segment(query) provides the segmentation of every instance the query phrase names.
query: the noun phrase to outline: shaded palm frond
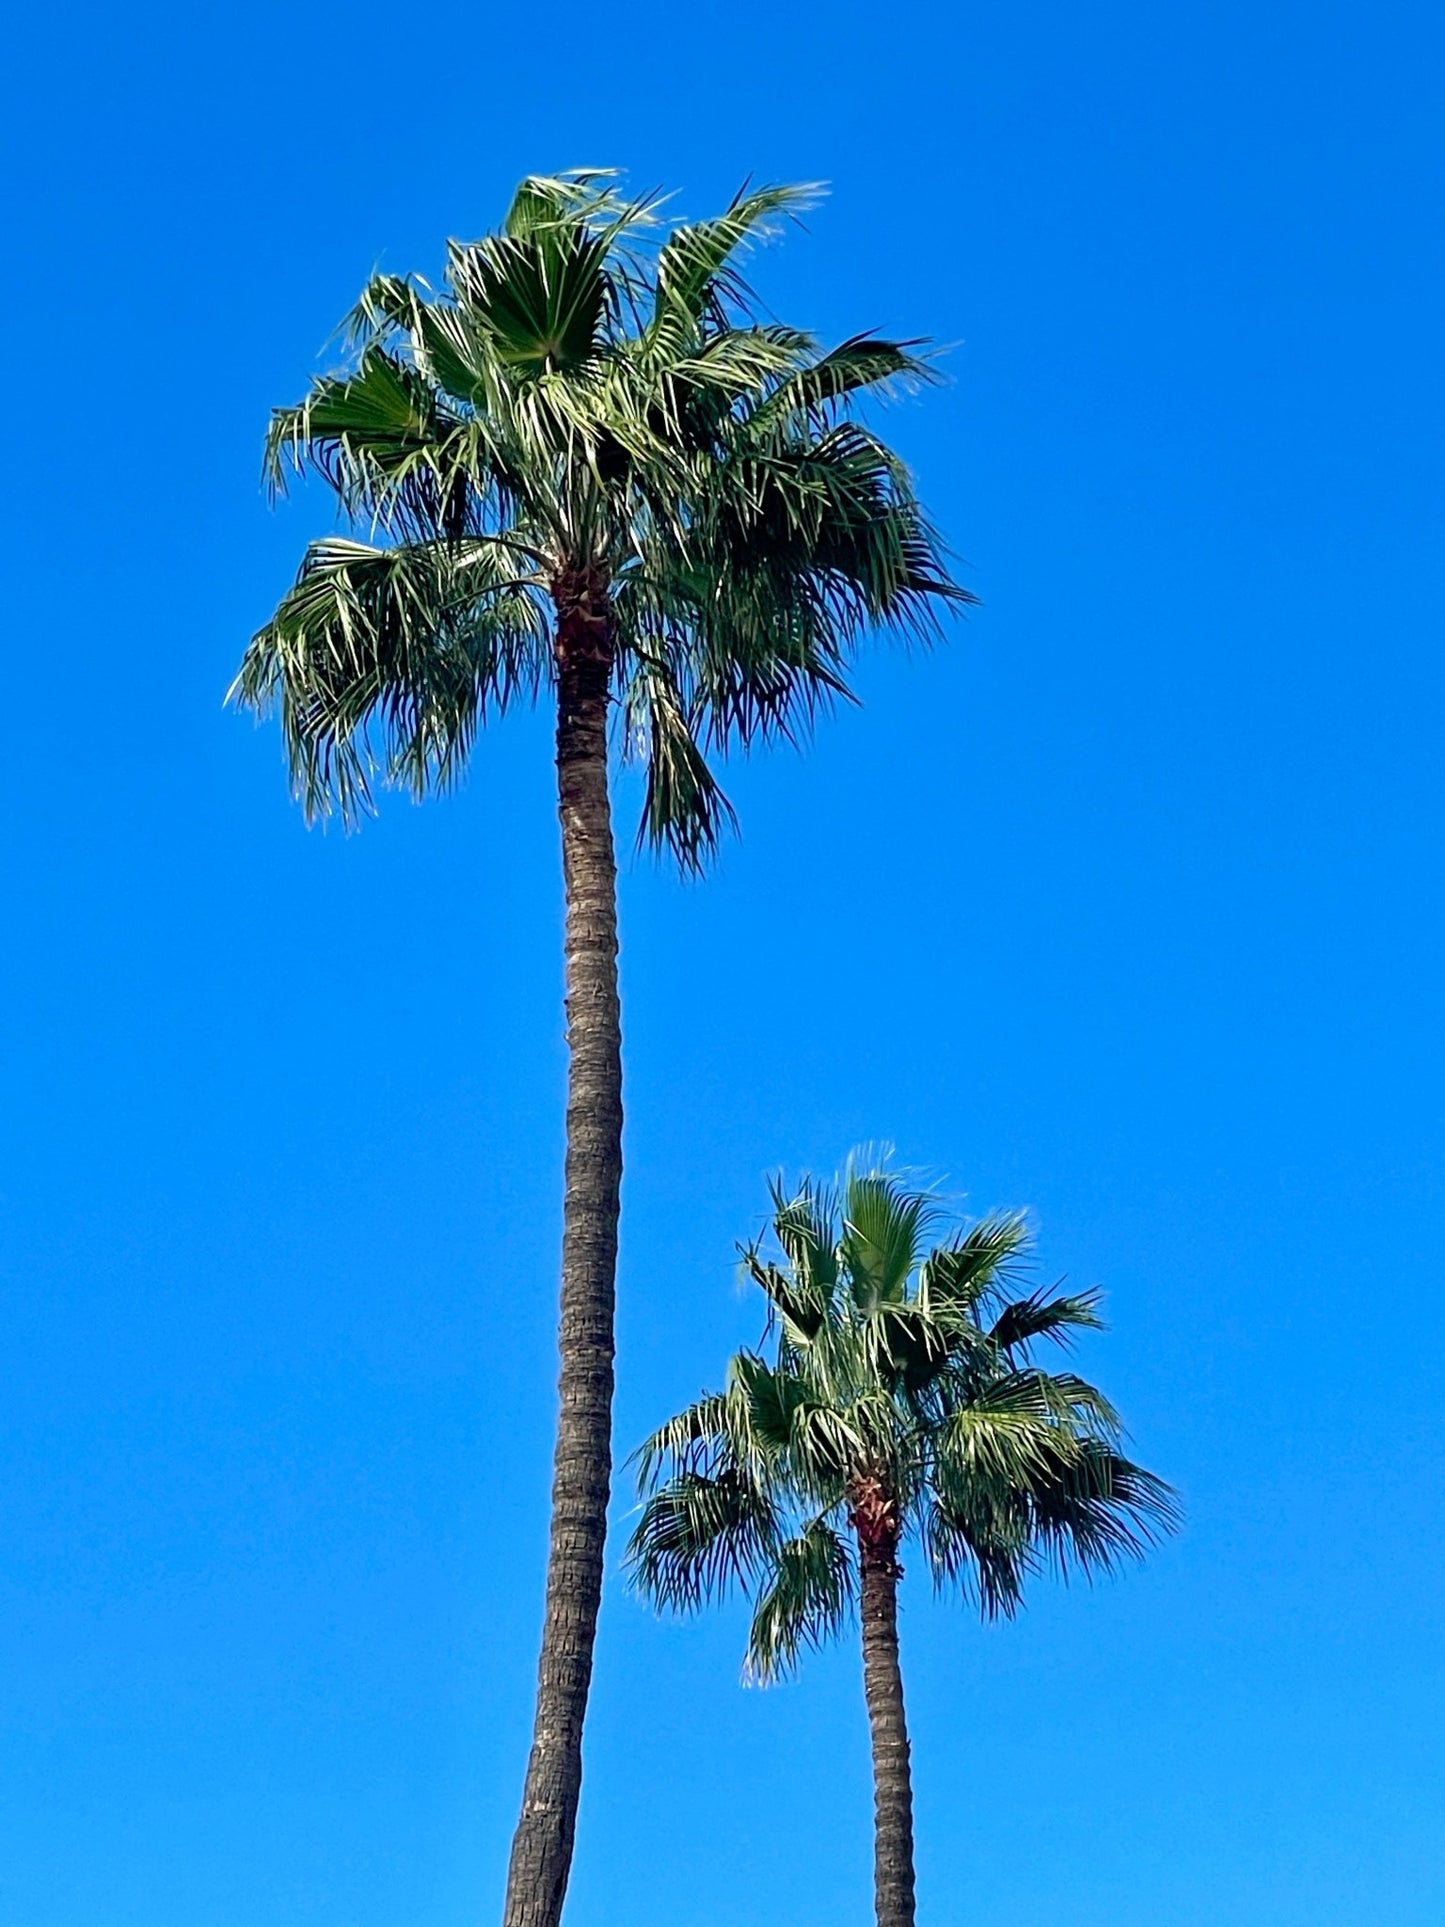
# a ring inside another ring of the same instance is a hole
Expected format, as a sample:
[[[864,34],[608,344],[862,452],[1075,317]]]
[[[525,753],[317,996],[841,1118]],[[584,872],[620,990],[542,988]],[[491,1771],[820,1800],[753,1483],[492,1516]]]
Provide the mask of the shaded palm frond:
[[[762,1261],[758,1245],[741,1248],[742,1269],[763,1291],[771,1307],[783,1320],[787,1344],[791,1347],[806,1346],[817,1336],[827,1317],[826,1295],[812,1279],[785,1271],[777,1265]]]
[[[794,1669],[803,1650],[820,1648],[842,1630],[858,1592],[853,1553],[842,1535],[822,1518],[814,1518],[799,1535],[780,1544],[773,1556],[767,1578],[758,1595],[749,1633],[746,1668],[750,1677],[764,1683],[786,1676]]]
[[[697,740],[696,726],[685,710],[683,697],[664,657],[636,653],[625,691],[625,714],[630,753],[646,770],[646,793],[638,841],[670,849],[684,873],[700,873],[726,828],[736,823],[735,812],[718,783]]]
[[[661,1609],[683,1612],[696,1611],[705,1601],[725,1598],[734,1585],[746,1588],[771,1566],[779,1536],[776,1512],[766,1495],[737,1468],[728,1468],[712,1476],[696,1472],[680,1472],[649,1496],[626,1549],[625,1562],[636,1588]]]
[[[836,1188],[816,1185],[806,1177],[792,1196],[786,1193],[780,1176],[769,1180],[769,1192],[773,1208],[772,1229],[794,1278],[824,1311],[829,1307],[838,1277],[839,1206]]]
[[[1122,1562],[1139,1559],[1179,1523],[1178,1498],[1167,1483],[1096,1439],[1084,1439],[1075,1454],[1059,1457],[1054,1478],[1042,1482],[1028,1495],[1034,1541],[1061,1578],[1074,1571],[1087,1575],[1114,1572]]]
[[[1096,1291],[1065,1295],[1050,1287],[1044,1287],[1027,1297],[1004,1305],[989,1328],[989,1337],[1005,1352],[1026,1348],[1033,1340],[1042,1337],[1064,1346],[1070,1344],[1079,1330],[1104,1330],[1104,1322],[1099,1312],[1100,1294]]]
[[[732,1436],[734,1451],[769,1467],[796,1448],[800,1429],[810,1404],[810,1391],[805,1381],[782,1366],[772,1367],[759,1355],[745,1350],[736,1354],[729,1367],[729,1391],[736,1393],[739,1405]]]

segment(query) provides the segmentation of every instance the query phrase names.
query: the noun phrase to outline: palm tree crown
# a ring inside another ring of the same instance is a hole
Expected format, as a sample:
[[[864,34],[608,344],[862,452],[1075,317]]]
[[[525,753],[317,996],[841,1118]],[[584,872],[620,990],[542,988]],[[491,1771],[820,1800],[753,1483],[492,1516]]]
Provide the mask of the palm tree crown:
[[[806,204],[805,188],[742,192],[719,219],[665,228],[655,201],[625,201],[608,175],[584,172],[522,183],[499,234],[449,246],[443,286],[382,274],[371,281],[345,326],[349,363],[273,418],[267,466],[277,487],[290,467],[317,472],[334,488],[348,531],[310,545],[294,587],[250,645],[232,694],[253,709],[279,708],[297,790],[311,812],[366,809],[373,775],[420,792],[455,779],[481,719],[554,681],[561,645],[592,637],[607,658],[625,746],[647,772],[643,835],[697,868],[731,816],[708,754],[800,728],[824,702],[845,693],[850,650],[867,627],[928,631],[936,604],[971,599],[950,582],[901,462],[853,413],[857,399],[929,374],[911,345],[862,334],[824,353],[807,333],[756,319],[735,256],[775,216]]]
[[[899,1548],[916,1540],[939,1587],[962,1587],[988,1617],[1017,1610],[1028,1576],[1045,1567],[1099,1571],[1141,1551],[1174,1516],[1170,1488],[1121,1454],[1118,1416],[1100,1392],[1072,1371],[1044,1370],[1031,1356],[1038,1340],[1062,1341],[1100,1324],[1095,1294],[1012,1293],[1030,1239],[1022,1217],[992,1216],[924,1251],[939,1214],[935,1199],[882,1169],[853,1166],[836,1193],[805,1181],[793,1197],[773,1187],[775,1256],[755,1244],[744,1250],[744,1268],[767,1297],[773,1357],[747,1349],[733,1357],[724,1391],[702,1399],[657,1431],[638,1452],[640,1483],[649,1494],[628,1550],[635,1584],[657,1604],[686,1612],[737,1584],[755,1601],[748,1646],[748,1670],[764,1680],[791,1669],[802,1649],[832,1637],[845,1622],[870,1563],[897,1577]]]

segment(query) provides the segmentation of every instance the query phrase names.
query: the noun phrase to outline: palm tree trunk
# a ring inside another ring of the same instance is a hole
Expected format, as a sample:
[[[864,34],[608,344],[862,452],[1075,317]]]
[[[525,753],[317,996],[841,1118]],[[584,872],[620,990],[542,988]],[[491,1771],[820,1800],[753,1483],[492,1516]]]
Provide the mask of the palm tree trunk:
[[[894,1547],[872,1545],[861,1543],[861,1616],[865,1693],[870,1726],[875,1798],[875,1906],[877,1927],[915,1927],[915,1893],[911,1774],[897,1628],[897,1586],[899,1574]]]
[[[607,727],[613,639],[604,583],[587,578],[558,584],[557,686],[556,760],[566,908],[566,1003],[569,1062],[559,1344],[561,1363],[545,1614],[532,1745],[508,1875],[503,1927],[558,1927],[570,1869],[582,1775],[581,1747],[601,1589],[611,1466],[615,1277],[621,1167],[622,1101],[616,917],[616,877],[608,785]]]

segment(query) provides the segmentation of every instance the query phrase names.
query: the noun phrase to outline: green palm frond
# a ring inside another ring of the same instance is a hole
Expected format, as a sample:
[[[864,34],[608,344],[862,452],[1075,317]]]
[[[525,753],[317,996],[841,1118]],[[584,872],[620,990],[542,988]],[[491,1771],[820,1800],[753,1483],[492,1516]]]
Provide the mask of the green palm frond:
[[[638,650],[624,696],[629,753],[646,768],[646,793],[638,841],[671,849],[684,873],[699,873],[718,844],[725,828],[736,823],[735,812],[717,781],[698,742],[697,724],[686,712],[683,697],[665,659]]]
[[[716,1392],[696,1401],[651,1434],[633,1454],[632,1462],[637,1468],[639,1483],[645,1486],[653,1485],[669,1465],[692,1469],[707,1463],[722,1447],[727,1435],[728,1403],[726,1394]]]
[[[1055,1476],[1029,1495],[1033,1536],[1043,1555],[1062,1578],[1076,1570],[1085,1575],[1114,1572],[1123,1562],[1140,1558],[1179,1523],[1177,1497],[1165,1482],[1094,1438],[1083,1441],[1076,1456],[1059,1459]]]
[[[528,176],[518,186],[503,222],[503,232],[512,239],[527,239],[540,229],[573,224],[591,232],[649,226],[655,219],[657,196],[635,201],[619,192],[620,170],[579,168],[554,176]]]
[[[536,225],[523,235],[493,235],[470,245],[450,244],[447,276],[462,318],[486,334],[503,364],[521,376],[582,369],[602,347],[602,330],[614,292],[606,270],[608,240],[571,221]]]
[[[905,1286],[918,1261],[920,1240],[937,1211],[937,1202],[927,1193],[909,1192],[901,1181],[884,1170],[849,1170],[843,1185],[844,1228],[840,1248],[842,1264],[849,1277],[856,1303],[864,1310],[902,1300]]]
[[[1009,1489],[1026,1490],[1029,1478],[1053,1465],[1059,1454],[1071,1452],[1081,1440],[1069,1421],[1073,1408],[1041,1372],[1010,1372],[986,1383],[936,1424],[929,1441],[932,1481],[938,1492],[965,1507],[968,1493],[1000,1482]]]
[[[827,1324],[838,1279],[838,1243],[837,1200],[832,1192],[805,1180],[796,1194],[788,1195],[779,1176],[768,1181],[773,1208],[771,1228],[786,1259],[784,1267],[763,1258],[760,1240],[739,1248],[744,1273],[762,1290],[774,1312],[783,1320],[784,1350],[809,1345]]]
[[[819,1649],[841,1630],[855,1601],[857,1586],[854,1557],[843,1536],[823,1519],[815,1517],[800,1534],[779,1544],[771,1560],[768,1576],[758,1596],[749,1633],[746,1668],[750,1677],[765,1683],[790,1674],[804,1649]]]
[[[948,1308],[966,1317],[1013,1282],[1032,1245],[1031,1235],[1025,1214],[996,1214],[974,1225],[957,1239],[933,1251],[920,1269],[919,1298],[935,1316]]]
[[[938,380],[932,364],[912,351],[926,345],[918,341],[892,342],[869,333],[853,337],[791,372],[749,412],[749,429],[755,437],[762,429],[773,429],[783,435],[797,435],[834,425],[841,405],[855,395],[864,393],[880,398],[900,390]]]
[[[1023,1604],[1025,1582],[1037,1568],[1037,1554],[1030,1545],[1027,1509],[1007,1499],[1001,1504],[988,1504],[982,1495],[976,1498],[969,1515],[959,1515],[931,1492],[921,1523],[920,1534],[937,1591],[951,1590],[976,1603],[983,1618],[1012,1617]]]
[[[365,512],[377,494],[414,464],[428,465],[452,425],[435,390],[416,370],[373,343],[362,352],[354,373],[321,379],[300,406],[275,410],[267,440],[266,473],[274,489],[284,487],[287,467],[300,471],[311,465],[325,477],[349,509]]]
[[[776,1515],[765,1493],[734,1467],[711,1476],[687,1470],[676,1475],[647,1499],[624,1556],[638,1590],[660,1607],[681,1612],[697,1610],[706,1600],[723,1599],[734,1586],[746,1587],[772,1566],[778,1534]]]
[[[532,578],[517,575],[517,560],[507,547],[486,539],[380,548],[337,537],[310,545],[295,585],[247,650],[231,695],[259,713],[278,708],[292,756],[293,782],[310,815],[337,808],[349,821],[369,805],[371,776],[378,770],[418,792],[454,780],[478,723],[489,708],[503,709],[516,692],[534,687],[547,670],[547,630]]]
[[[805,1177],[795,1194],[787,1196],[780,1177],[768,1182],[773,1209],[772,1228],[794,1277],[827,1310],[838,1280],[838,1199],[835,1189],[817,1185]]]
[[[736,1354],[729,1368],[729,1389],[740,1401],[730,1435],[735,1453],[770,1465],[795,1448],[799,1427],[811,1402],[808,1385],[793,1372],[769,1366],[761,1356],[748,1350]]]
[[[989,1328],[989,1336],[1002,1350],[1009,1351],[1027,1347],[1032,1340],[1043,1337],[1061,1345],[1069,1345],[1079,1330],[1104,1330],[1104,1322],[1099,1312],[1100,1295],[1096,1290],[1064,1296],[1045,1286],[1027,1298],[1004,1305]]]
[[[772,217],[782,212],[801,213],[819,196],[817,186],[793,185],[741,191],[721,217],[676,228],[660,250],[656,268],[653,316],[643,339],[649,351],[666,353],[690,342],[708,321],[716,329],[726,328],[730,311],[746,298],[746,286],[729,271],[729,264],[744,242],[761,234]]]
[[[1077,1436],[1107,1440],[1117,1439],[1123,1434],[1120,1416],[1110,1400],[1096,1387],[1076,1373],[1065,1371],[1044,1372],[1035,1366],[1016,1374],[1021,1378],[1033,1377],[1039,1384],[1056,1423],[1073,1431]]]

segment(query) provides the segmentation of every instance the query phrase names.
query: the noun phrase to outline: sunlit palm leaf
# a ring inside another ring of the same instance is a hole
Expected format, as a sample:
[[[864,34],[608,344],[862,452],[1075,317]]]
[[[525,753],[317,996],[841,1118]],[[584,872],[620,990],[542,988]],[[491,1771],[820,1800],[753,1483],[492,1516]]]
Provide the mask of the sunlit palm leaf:
[[[716,327],[726,326],[728,302],[741,298],[745,291],[735,278],[725,279],[729,262],[746,240],[757,235],[773,215],[786,211],[801,213],[816,197],[818,189],[807,186],[776,186],[739,194],[720,218],[678,227],[659,251],[653,316],[646,338],[650,350],[669,352],[693,338],[707,319]]]
[[[840,1631],[854,1602],[857,1588],[853,1555],[841,1534],[821,1519],[814,1518],[799,1535],[778,1546],[770,1562],[769,1575],[757,1599],[749,1636],[746,1667],[751,1676],[763,1682],[783,1677],[793,1669],[803,1648],[820,1648]]]
[[[349,819],[369,805],[371,776],[378,770],[418,791],[454,780],[480,718],[547,673],[546,626],[533,583],[516,575],[516,558],[487,539],[379,548],[338,537],[310,546],[294,587],[250,644],[232,694],[260,713],[277,707],[292,754],[292,775],[298,794],[312,815],[337,807]]]

